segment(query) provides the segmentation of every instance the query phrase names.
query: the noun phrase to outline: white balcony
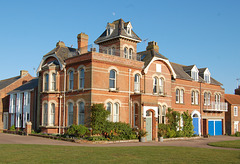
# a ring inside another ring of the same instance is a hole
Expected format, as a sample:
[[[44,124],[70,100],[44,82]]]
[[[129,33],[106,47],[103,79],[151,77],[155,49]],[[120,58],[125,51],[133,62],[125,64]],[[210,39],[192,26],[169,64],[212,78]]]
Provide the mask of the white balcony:
[[[228,103],[222,102],[218,103],[220,102],[210,102],[212,103],[208,105],[204,104],[203,109],[205,111],[223,111],[227,112],[228,111],[227,104]]]

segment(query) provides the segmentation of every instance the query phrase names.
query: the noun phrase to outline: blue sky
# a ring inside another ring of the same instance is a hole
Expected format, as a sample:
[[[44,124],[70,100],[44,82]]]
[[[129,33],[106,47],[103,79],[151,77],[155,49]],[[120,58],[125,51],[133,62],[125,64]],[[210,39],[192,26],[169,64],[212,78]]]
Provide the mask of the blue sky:
[[[44,0],[38,1],[14,0],[0,0],[0,53],[1,57],[0,61],[0,80],[19,75],[19,70],[28,70],[31,75],[35,77],[34,70],[38,67],[43,55],[53,49],[59,40],[64,41],[67,46],[77,47],[77,34],[84,32],[89,35],[89,44],[93,42],[105,29],[107,22],[111,22],[117,19],[121,18],[125,21],[131,21],[133,29],[142,40],[153,41],[157,41],[160,48],[160,53],[167,57],[170,61],[186,65],[196,64],[198,68],[208,67],[211,73],[212,77],[221,82],[227,93],[233,93],[237,85],[236,79],[240,77],[240,66],[239,62],[240,50],[240,1],[238,0],[147,0],[112,1],[104,0],[99,1],[61,0]],[[138,44],[138,51],[143,51],[146,47],[147,42],[142,42]]]

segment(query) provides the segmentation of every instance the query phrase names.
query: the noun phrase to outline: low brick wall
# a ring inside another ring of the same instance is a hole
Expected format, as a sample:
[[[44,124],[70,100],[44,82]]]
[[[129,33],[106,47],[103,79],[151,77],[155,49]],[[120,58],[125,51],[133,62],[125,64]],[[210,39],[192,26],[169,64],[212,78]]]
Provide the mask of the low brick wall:
[[[204,138],[202,136],[198,136],[196,137],[186,137],[172,138],[164,138],[163,141],[172,141],[185,140],[191,140]]]

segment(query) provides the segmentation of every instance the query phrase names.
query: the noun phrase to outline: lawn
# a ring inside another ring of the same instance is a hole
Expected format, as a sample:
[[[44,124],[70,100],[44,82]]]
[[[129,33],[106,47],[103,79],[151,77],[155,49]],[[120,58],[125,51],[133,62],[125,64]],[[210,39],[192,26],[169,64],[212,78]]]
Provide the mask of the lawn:
[[[240,140],[236,140],[232,141],[226,141],[216,142],[210,143],[207,145],[213,146],[220,147],[235,148],[240,149]]]
[[[33,145],[0,145],[0,163],[240,163],[240,158],[239,160],[240,153],[239,151],[231,150],[207,149],[200,148],[180,147],[156,147],[158,146],[150,147],[81,147],[59,146]]]

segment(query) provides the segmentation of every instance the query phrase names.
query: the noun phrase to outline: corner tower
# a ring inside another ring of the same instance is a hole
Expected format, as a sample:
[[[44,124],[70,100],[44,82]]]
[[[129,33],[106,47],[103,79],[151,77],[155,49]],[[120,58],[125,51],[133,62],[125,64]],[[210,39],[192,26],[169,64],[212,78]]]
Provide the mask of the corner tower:
[[[99,46],[99,52],[102,53],[118,56],[134,60],[137,60],[137,43],[141,42],[142,40],[136,35],[132,29],[132,26],[130,22],[125,22],[121,19],[120,19],[111,23],[107,23],[106,29],[105,30],[101,35],[101,36],[96,39],[94,43],[98,44]]]

